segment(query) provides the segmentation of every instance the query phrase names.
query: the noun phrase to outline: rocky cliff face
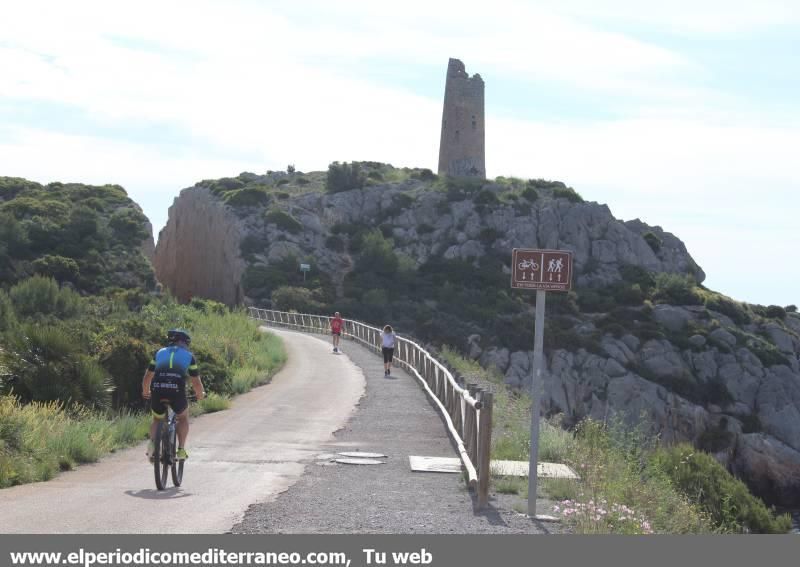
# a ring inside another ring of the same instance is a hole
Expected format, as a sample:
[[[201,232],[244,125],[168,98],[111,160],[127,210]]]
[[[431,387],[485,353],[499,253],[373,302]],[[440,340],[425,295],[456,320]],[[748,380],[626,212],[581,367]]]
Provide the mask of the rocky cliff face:
[[[618,413],[631,422],[641,421],[665,441],[688,440],[713,453],[774,504],[800,506],[800,316],[783,309],[744,305],[699,286],[705,276],[678,238],[658,227],[615,219],[607,206],[584,201],[561,183],[508,181],[462,186],[407,175],[398,181],[332,194],[321,190],[322,175],[243,175],[238,178],[205,183],[184,191],[170,210],[170,221],[159,239],[155,263],[158,277],[180,296],[203,295],[231,304],[241,301],[280,308],[339,310],[379,323],[391,319],[400,332],[457,345],[485,366],[496,368],[514,389],[531,387],[533,306],[528,294],[511,294],[508,287],[510,252],[513,247],[567,249],[574,253],[577,294],[548,294],[547,369],[542,408],[549,414],[562,413],[569,424],[589,415],[602,420]],[[298,280],[296,263],[309,262],[318,277],[312,285]],[[286,303],[293,297],[307,303]]]
[[[194,296],[210,298],[231,305],[240,304],[243,298],[240,282],[244,264],[239,252],[239,245],[244,231],[239,220],[219,203],[208,190],[201,188],[191,188],[182,191],[169,210],[167,223],[160,233],[154,257],[154,265],[157,279],[169,288],[176,297],[184,302]]]

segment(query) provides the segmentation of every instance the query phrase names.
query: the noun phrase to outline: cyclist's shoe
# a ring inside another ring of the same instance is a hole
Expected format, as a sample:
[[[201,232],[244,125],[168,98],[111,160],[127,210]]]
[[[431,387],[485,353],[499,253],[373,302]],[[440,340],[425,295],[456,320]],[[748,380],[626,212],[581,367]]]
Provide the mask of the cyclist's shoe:
[[[155,449],[153,440],[149,440],[148,443],[146,454],[148,461],[152,463],[154,460],[154,455]]]
[[[184,448],[178,448],[177,451],[176,455],[178,460],[181,461],[188,459],[188,454]]]

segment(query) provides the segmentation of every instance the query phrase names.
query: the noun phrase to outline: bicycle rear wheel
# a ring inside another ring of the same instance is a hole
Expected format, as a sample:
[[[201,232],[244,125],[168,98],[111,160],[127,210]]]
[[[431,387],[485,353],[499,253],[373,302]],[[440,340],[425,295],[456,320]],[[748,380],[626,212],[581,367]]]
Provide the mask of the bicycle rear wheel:
[[[171,444],[171,458],[172,456],[171,472],[172,480],[175,487],[180,487],[182,480],[184,465],[185,461],[177,459],[176,450],[177,450],[176,427],[173,426],[170,430],[171,432],[170,438]]]
[[[167,487],[168,472],[170,460],[169,457],[169,438],[166,433],[167,429],[166,421],[162,419],[158,422],[154,442],[154,460],[153,458],[155,482],[158,490],[163,490]]]

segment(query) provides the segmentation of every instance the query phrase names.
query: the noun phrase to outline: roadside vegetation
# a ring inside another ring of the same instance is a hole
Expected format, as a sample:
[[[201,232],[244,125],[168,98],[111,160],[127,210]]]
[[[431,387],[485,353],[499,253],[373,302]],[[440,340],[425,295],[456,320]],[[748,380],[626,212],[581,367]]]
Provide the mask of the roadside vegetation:
[[[60,470],[96,460],[102,455],[146,438],[149,419],[141,395],[141,381],[146,368],[171,327],[186,327],[193,335],[192,347],[209,396],[192,408],[194,414],[225,409],[231,397],[268,380],[286,360],[279,338],[261,333],[243,312],[231,312],[222,304],[196,299],[186,306],[156,294],[153,268],[141,250],[151,230],[143,213],[119,185],[95,186],[57,182],[44,185],[19,178],[0,177],[0,487],[49,479]],[[234,206],[266,200],[255,191],[227,195]]]
[[[557,417],[540,422],[539,461],[565,463],[581,477],[579,481],[560,479],[539,479],[540,495],[558,502],[553,509],[540,511],[560,516],[579,534],[607,533],[626,534],[673,533],[786,533],[792,528],[789,515],[777,515],[711,456],[686,444],[666,446],[647,433],[642,424],[631,426],[619,418],[612,418],[605,424],[586,418],[569,431],[562,429]],[[501,377],[460,356],[455,350],[444,347],[440,356],[470,380],[492,388],[494,392],[492,459],[529,461],[531,403],[529,395],[510,391],[504,386]],[[524,511],[527,498],[527,478],[494,476],[491,481],[496,492],[519,495],[519,511]]]
[[[230,398],[268,380],[283,364],[286,356],[278,337],[261,333],[242,311],[231,312],[223,304],[197,299],[183,306],[168,297],[158,297],[132,290],[113,292],[110,297],[82,296],[48,278],[34,276],[11,287],[8,293],[0,290],[0,439],[0,487],[49,479],[60,470],[68,470],[77,464],[95,461],[104,454],[146,439],[150,419],[141,396],[141,381],[145,368],[163,342],[166,329],[185,326],[193,336],[192,346],[209,397],[192,407],[193,414],[226,409]]]

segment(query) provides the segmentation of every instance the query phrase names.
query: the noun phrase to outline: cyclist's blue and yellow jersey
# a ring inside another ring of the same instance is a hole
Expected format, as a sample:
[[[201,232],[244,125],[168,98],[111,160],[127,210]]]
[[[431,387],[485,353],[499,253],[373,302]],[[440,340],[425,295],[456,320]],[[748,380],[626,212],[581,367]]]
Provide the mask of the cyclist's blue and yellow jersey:
[[[155,373],[150,387],[153,393],[151,409],[156,417],[163,417],[165,410],[163,401],[169,401],[176,413],[181,413],[186,407],[185,385],[187,376],[200,376],[194,355],[187,349],[181,346],[172,345],[161,349],[156,353],[148,368]]]
[[[196,361],[192,353],[182,346],[173,345],[161,349],[156,353],[148,369],[155,373],[152,389],[176,389],[184,390],[186,376],[198,376],[199,372]]]

